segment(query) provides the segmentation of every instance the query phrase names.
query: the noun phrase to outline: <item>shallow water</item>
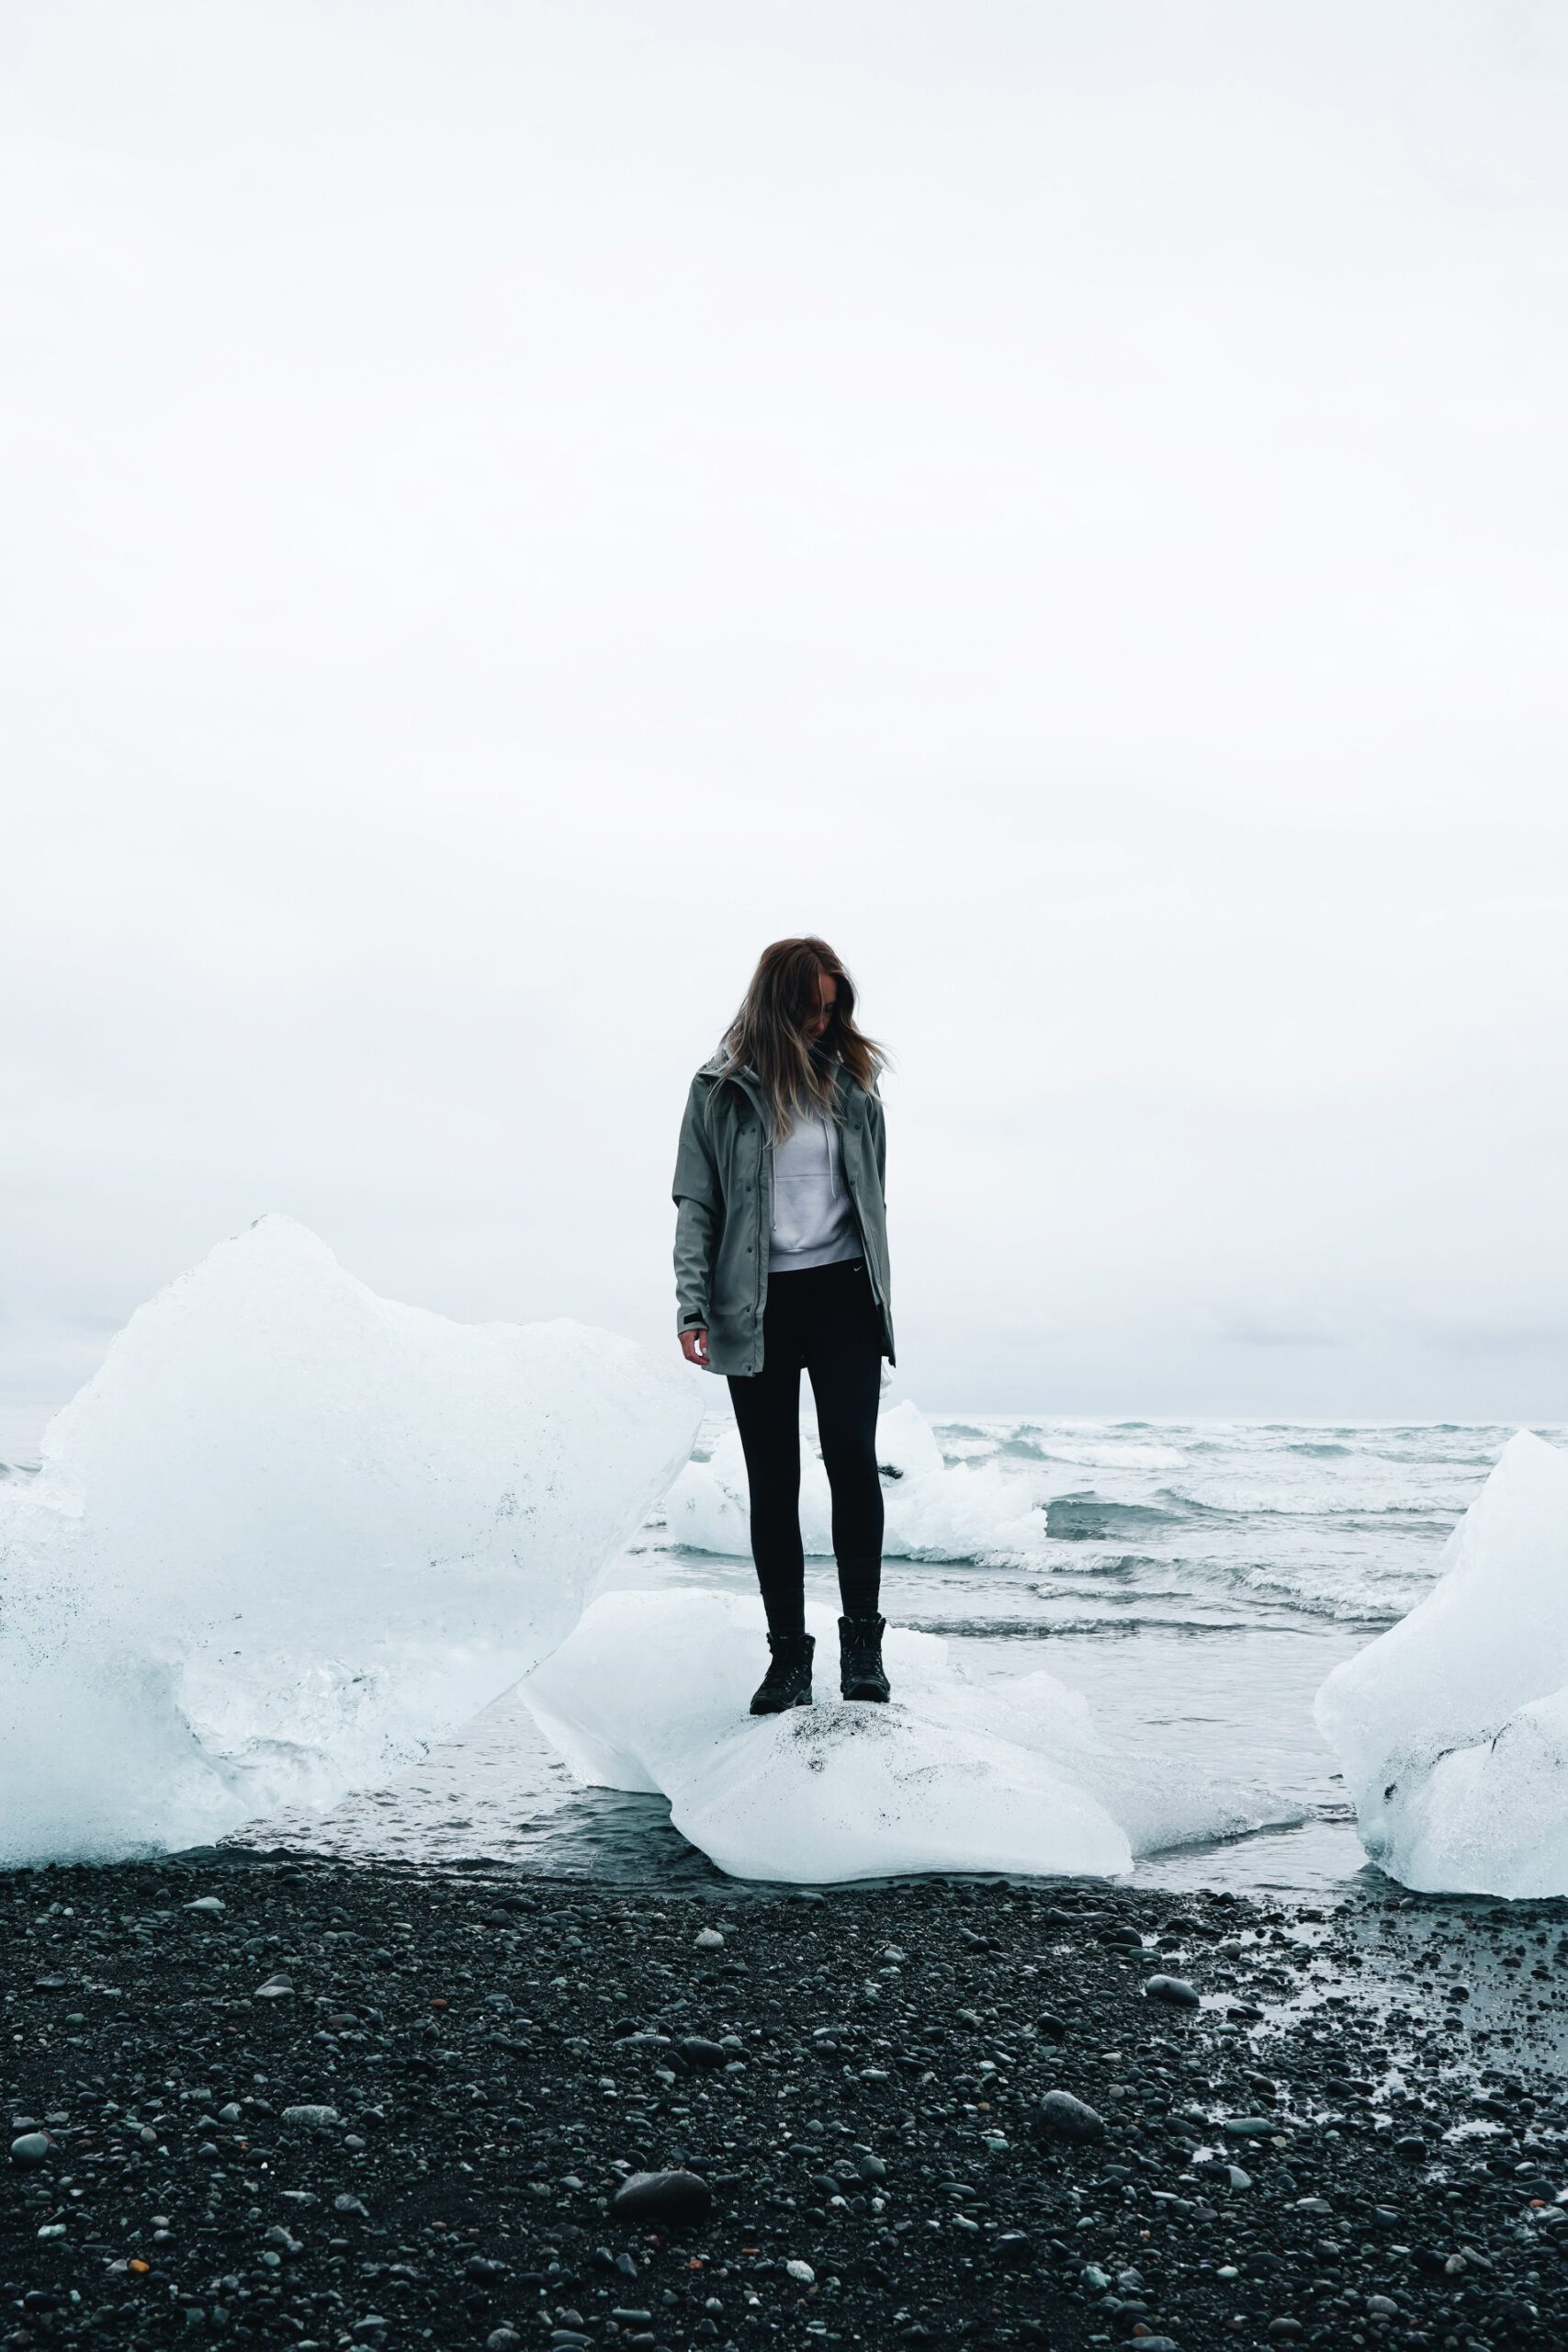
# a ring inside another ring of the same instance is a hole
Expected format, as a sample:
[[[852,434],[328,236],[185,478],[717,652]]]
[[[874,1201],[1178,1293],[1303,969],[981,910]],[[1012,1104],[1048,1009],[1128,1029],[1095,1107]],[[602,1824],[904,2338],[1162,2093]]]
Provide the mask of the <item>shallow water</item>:
[[[1367,1868],[1332,1760],[1311,1721],[1311,1699],[1328,1668],[1400,1615],[1429,1589],[1444,1541],[1513,1433],[1511,1425],[1146,1423],[994,1418],[932,1421],[947,1478],[924,1515],[903,1509],[902,1554],[886,1555],[882,1608],[894,1623],[949,1637],[972,1674],[1006,1676],[1045,1667],[1088,1697],[1105,1736],[1228,1778],[1260,1781],[1304,1812],[1303,1826],[1158,1853],[1137,1866],[1138,1883],[1309,1895],[1348,1889]],[[669,1825],[664,1799],[580,1788],[542,1740],[524,1702],[511,1692],[395,1783],[312,1819],[295,1815],[251,1826],[243,1841],[423,1860],[488,1858],[524,1868],[633,1881],[719,1875]],[[749,1557],[671,1546],[662,1514],[653,1517],[598,1589],[687,1584],[754,1593]],[[831,1561],[807,1561],[807,1599],[838,1605]],[[694,1459],[707,1463],[728,1425],[718,1415],[705,1424]],[[970,1534],[965,1557],[945,1555],[955,1523]]]

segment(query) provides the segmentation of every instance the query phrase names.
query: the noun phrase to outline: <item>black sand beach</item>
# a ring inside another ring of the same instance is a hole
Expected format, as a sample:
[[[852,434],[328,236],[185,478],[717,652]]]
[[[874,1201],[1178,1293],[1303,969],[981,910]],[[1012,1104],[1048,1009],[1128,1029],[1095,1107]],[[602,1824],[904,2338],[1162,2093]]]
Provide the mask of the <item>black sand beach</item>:
[[[221,1849],[145,1864],[15,1872],[1,1881],[10,2151],[0,2268],[6,2345],[491,2346],[928,2345],[1428,2346],[1568,2346],[1568,2111],[1560,2057],[1568,1909],[1357,1894],[1336,1910],[1041,1882],[910,1880],[818,1893],[734,1885],[631,1891],[474,1868],[436,1872]],[[624,2199],[634,2173],[692,2172],[683,2204]],[[1155,1977],[1178,1978],[1199,2001],[1157,1998]]]

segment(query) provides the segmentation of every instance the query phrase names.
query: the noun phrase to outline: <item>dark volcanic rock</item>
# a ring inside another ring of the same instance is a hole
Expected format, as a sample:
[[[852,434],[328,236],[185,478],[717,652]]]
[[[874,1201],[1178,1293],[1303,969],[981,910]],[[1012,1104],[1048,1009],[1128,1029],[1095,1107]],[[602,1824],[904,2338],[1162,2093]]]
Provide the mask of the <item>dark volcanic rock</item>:
[[[1080,2143],[1102,2139],[1106,2133],[1105,2121],[1096,2109],[1071,2094],[1053,2089],[1043,2098],[1032,2120],[1032,2129],[1042,2139]]]
[[[690,2171],[678,2169],[634,2173],[626,2178],[611,2201],[612,2217],[625,2222],[652,2221],[684,2226],[703,2222],[713,2208],[713,2193],[707,2179]]]
[[[701,2068],[723,2068],[737,2053],[716,2041],[698,2036],[683,2036],[676,2045],[682,2058],[692,2066]]]
[[[1138,2345],[1253,2352],[1272,2343],[1559,2352],[1568,2342],[1568,2243],[1554,2197],[1568,2146],[1562,2052],[1568,1906],[1445,1904],[1371,1887],[1341,1905],[1266,1905],[1196,1891],[1166,1917],[1138,1890],[953,1879],[789,1892],[690,1873],[648,1888],[209,1849],[193,1860],[0,1873],[0,1944],[14,1959],[0,2085],[12,2137],[44,2140],[46,2160],[6,2166],[0,2230],[9,2352],[274,2351],[286,2344],[462,2352],[579,2342],[682,2352],[763,2352],[814,2337],[850,2347]],[[1143,1929],[1185,1953],[1228,2007],[1144,2000]],[[702,2196],[637,2208],[637,2174],[695,2176]],[[1461,1947],[1469,2002],[1447,2001]],[[219,1884],[221,1916],[186,1908]],[[254,1997],[283,1975],[291,1996]]]
[[[1201,2005],[1201,1997],[1196,1988],[1184,1979],[1166,1974],[1155,1974],[1145,1981],[1144,1991],[1146,1997],[1178,2007],[1197,2007]]]

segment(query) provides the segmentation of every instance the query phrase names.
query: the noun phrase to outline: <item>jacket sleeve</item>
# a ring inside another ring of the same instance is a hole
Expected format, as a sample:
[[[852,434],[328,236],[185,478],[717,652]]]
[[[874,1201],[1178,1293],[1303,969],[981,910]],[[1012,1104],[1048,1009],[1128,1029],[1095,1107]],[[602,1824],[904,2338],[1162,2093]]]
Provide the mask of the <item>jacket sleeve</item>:
[[[886,1206],[886,1131],[884,1109],[880,1097],[874,1093],[869,1100],[874,1157],[883,1200]]]
[[[677,1210],[674,1258],[678,1329],[706,1328],[709,1322],[709,1294],[715,1238],[724,1215],[722,1185],[716,1161],[703,1116],[705,1090],[694,1079],[680,1131],[672,1193]]]

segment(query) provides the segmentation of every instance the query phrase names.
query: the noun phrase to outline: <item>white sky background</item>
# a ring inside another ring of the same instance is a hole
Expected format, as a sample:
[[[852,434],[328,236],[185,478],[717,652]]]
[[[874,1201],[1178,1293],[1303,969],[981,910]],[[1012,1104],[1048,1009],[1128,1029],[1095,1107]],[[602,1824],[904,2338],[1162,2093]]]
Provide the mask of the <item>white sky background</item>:
[[[82,1380],[136,1302],[265,1209],[288,1209],[378,1290],[466,1318],[577,1316],[674,1349],[670,1179],[683,1094],[769,940],[813,930],[835,942],[897,1065],[885,1084],[899,1393],[931,1409],[1542,1419],[1567,1417],[1568,1014],[1568,17],[1551,6],[1062,0],[644,1],[12,2],[0,18],[0,639],[5,809],[0,830],[0,1402],[28,1429]]]

